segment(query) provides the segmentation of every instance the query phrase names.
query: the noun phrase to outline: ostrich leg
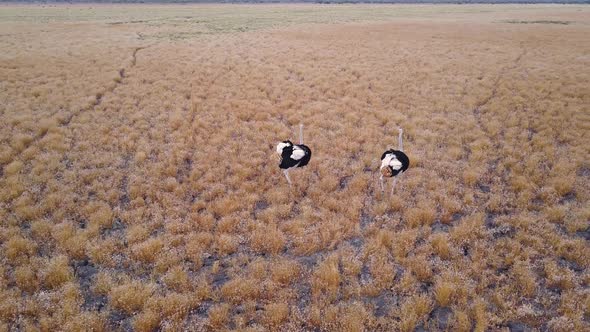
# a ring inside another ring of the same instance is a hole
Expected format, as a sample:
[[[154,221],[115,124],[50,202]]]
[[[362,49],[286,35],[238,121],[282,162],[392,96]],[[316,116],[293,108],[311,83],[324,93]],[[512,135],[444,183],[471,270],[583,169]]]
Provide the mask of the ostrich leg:
[[[398,178],[396,177],[394,177],[392,184],[391,191],[391,195],[395,194],[394,193],[394,190],[396,186]]]
[[[286,178],[290,186],[291,184],[292,186],[292,183],[289,176],[288,171],[289,170],[285,170],[283,171]]]
[[[300,124],[300,144],[303,144],[303,124]]]

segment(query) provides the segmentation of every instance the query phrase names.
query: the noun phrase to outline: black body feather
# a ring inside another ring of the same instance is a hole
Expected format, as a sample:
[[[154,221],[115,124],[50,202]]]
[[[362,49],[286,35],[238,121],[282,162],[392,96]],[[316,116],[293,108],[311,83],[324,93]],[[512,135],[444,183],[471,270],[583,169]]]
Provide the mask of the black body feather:
[[[298,167],[302,167],[306,166],[309,162],[311,157],[311,149],[307,146],[302,144],[300,145],[293,145],[283,148],[281,155],[281,162],[279,166],[282,169],[286,169]],[[293,150],[297,147],[304,151],[304,156],[300,159],[292,159]],[[289,141],[285,141],[285,143],[292,143]]]

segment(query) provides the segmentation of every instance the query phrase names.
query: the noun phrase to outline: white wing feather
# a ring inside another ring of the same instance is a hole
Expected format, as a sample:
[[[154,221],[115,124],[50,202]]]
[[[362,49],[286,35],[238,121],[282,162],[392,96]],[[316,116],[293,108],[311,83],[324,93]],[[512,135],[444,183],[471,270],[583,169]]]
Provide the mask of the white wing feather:
[[[398,170],[402,168],[402,163],[398,160],[394,154],[387,154],[385,158],[382,161],[381,165],[381,169],[390,166],[395,170]]]
[[[402,168],[402,164],[398,159],[394,159],[390,161],[389,166],[390,166],[395,170],[400,170]]]
[[[305,151],[297,147],[294,147],[293,153],[291,154],[291,158],[294,160],[298,160],[302,159],[305,155]]]
[[[382,169],[389,166],[389,164],[392,158],[392,154],[387,154],[384,159],[383,159],[381,163],[381,167],[380,168]]]

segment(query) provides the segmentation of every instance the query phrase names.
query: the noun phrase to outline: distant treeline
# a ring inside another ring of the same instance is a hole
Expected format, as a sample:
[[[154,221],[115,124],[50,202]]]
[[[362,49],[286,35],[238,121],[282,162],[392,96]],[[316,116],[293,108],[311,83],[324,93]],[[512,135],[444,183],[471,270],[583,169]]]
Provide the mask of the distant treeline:
[[[187,3],[185,4],[194,3],[267,3],[306,3],[329,4],[408,4],[549,4],[553,3],[558,4],[590,4],[590,0],[46,0],[42,1],[34,0],[0,0],[0,3],[6,2],[13,3]]]

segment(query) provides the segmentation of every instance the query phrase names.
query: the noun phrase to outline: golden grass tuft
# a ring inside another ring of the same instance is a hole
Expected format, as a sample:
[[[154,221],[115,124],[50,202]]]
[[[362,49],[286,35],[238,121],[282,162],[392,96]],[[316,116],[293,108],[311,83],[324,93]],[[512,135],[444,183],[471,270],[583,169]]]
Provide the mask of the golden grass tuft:
[[[579,239],[570,239],[562,241],[559,245],[557,251],[561,257],[582,267],[586,268],[590,268],[590,247],[588,246],[588,242],[582,239],[578,238]]]
[[[288,285],[299,277],[300,277],[300,272],[301,268],[296,262],[285,260],[276,263],[271,266],[271,277],[273,281],[281,284]]]
[[[110,290],[115,286],[114,281],[110,274],[109,274],[105,272],[99,272],[94,276],[92,288],[92,292],[102,295],[107,295]]]
[[[6,256],[10,261],[14,263],[23,261],[27,259],[27,257],[34,255],[37,247],[36,243],[28,239],[18,236],[10,238],[7,242],[4,243],[4,252]]]
[[[147,309],[138,314],[134,317],[132,325],[134,330],[140,332],[149,332],[153,331],[157,329],[160,323],[161,319],[159,313],[151,309]]]
[[[431,235],[430,242],[433,248],[435,254],[439,256],[442,259],[447,260],[451,258],[452,251],[451,246],[447,235],[442,233],[439,233]]]
[[[545,211],[547,218],[550,222],[557,223],[564,223],[565,215],[566,217],[566,208],[562,206],[551,206],[553,207],[548,207]]]
[[[149,237],[150,233],[150,230],[144,225],[138,224],[140,225],[133,225],[129,227],[126,233],[126,238],[128,243],[134,244],[145,240]]]
[[[212,328],[217,329],[224,327],[228,323],[229,319],[230,312],[230,304],[219,304],[214,306],[209,309],[208,314],[209,320],[209,324]]]
[[[256,299],[259,295],[261,291],[256,280],[238,277],[229,281],[222,286],[221,291],[221,296],[231,302],[235,304],[240,303],[244,301]]]
[[[486,302],[482,299],[477,299],[473,307],[473,313],[475,324],[474,331],[482,332],[487,330],[488,324],[488,318],[487,313]]]
[[[454,310],[454,319],[453,328],[457,331],[463,332],[467,332],[472,331],[472,322],[468,314],[464,311],[460,310],[456,310],[455,312]]]
[[[408,209],[405,215],[406,220],[408,224],[411,228],[422,226],[427,226],[431,225],[434,221],[436,217],[436,210],[432,203],[423,203],[418,206],[419,207]]]
[[[475,170],[470,169],[463,171],[463,181],[466,185],[470,186],[474,186],[479,180],[481,176],[479,172]]]
[[[265,306],[264,311],[264,317],[263,319],[266,324],[272,327],[278,326],[286,320],[289,314],[289,306],[284,303],[272,303]]]
[[[25,187],[20,176],[16,175],[8,176],[4,179],[0,179],[0,183],[2,184],[2,191],[0,191],[0,202],[8,203],[9,202],[20,195],[25,191]]]
[[[396,234],[396,238],[393,244],[393,252],[396,258],[400,260],[404,259],[414,247],[416,240],[418,236],[418,232],[415,230],[406,230]]]
[[[186,270],[181,266],[176,266],[171,269],[167,272],[163,278],[164,283],[171,289],[177,291],[181,291],[186,290],[190,288],[190,282],[188,274]]]
[[[338,330],[345,331],[361,331],[370,327],[372,322],[372,316],[362,303],[356,302],[347,302],[346,305],[341,305],[337,307],[330,307],[334,310],[329,310],[329,316],[334,315],[334,318],[326,319],[325,323],[334,321],[334,323],[326,326],[335,326]]]
[[[90,227],[94,227],[98,229],[107,228],[111,227],[113,220],[113,213],[111,209],[108,205],[103,203],[104,204],[98,204],[89,208],[93,210],[88,217],[89,221]]]
[[[40,241],[42,239],[46,239],[50,237],[51,235],[51,226],[49,222],[41,220],[36,220],[32,222],[31,223],[31,234],[32,236],[36,241]]]
[[[69,321],[68,321],[63,325],[63,329],[69,331],[90,331],[88,330],[99,332],[108,331],[107,326],[106,318],[104,314],[99,313],[95,312],[82,312],[75,316]]]
[[[434,293],[437,304],[442,307],[447,307],[451,304],[453,299],[454,289],[455,288],[453,284],[449,282],[439,280],[435,286]]]
[[[535,295],[537,286],[535,274],[531,271],[529,267],[527,262],[519,262],[513,266],[513,274],[516,280],[516,290],[521,294],[526,297],[532,297]]]
[[[374,285],[377,289],[381,290],[386,289],[392,285],[393,281],[396,276],[396,271],[394,265],[390,262],[380,256],[378,256],[370,260],[369,266],[369,270],[374,280]]]
[[[135,154],[134,158],[137,164],[138,163],[143,163],[147,158],[147,153],[143,151],[139,151]]]
[[[108,239],[103,241],[98,241],[92,244],[88,244],[88,255],[91,260],[96,263],[107,266],[113,267],[116,263],[113,259],[113,255],[119,250],[119,243],[114,239]]]
[[[275,226],[258,225],[252,233],[252,237],[250,240],[250,245],[255,252],[260,253],[278,254],[284,248],[286,240],[284,234]]]
[[[483,236],[483,231],[484,221],[485,217],[483,213],[476,213],[462,219],[459,224],[453,227],[450,233],[450,238],[454,243],[459,244],[463,244],[470,243],[474,241]]]
[[[139,281],[131,281],[112,288],[109,292],[109,303],[115,308],[131,314],[141,310],[147,301],[152,295],[155,289],[155,285],[143,283]]]
[[[20,219],[25,220],[33,220],[38,218],[40,214],[40,210],[29,193],[24,193],[13,202],[13,211]]]
[[[23,162],[19,161],[20,160],[15,160],[4,167],[4,173],[7,175],[13,175],[18,173],[22,170],[24,166]]]
[[[198,302],[196,300],[191,294],[170,293],[165,296],[158,299],[157,303],[157,307],[164,318],[175,321],[179,322],[183,321],[186,316],[190,310],[194,308]]]
[[[576,180],[575,176],[569,175],[568,176],[564,176],[555,178],[550,181],[549,181],[555,190],[558,195],[563,196],[573,191],[575,180]]]
[[[409,298],[401,304],[399,311],[400,322],[399,323],[399,331],[412,331],[416,328],[419,323],[425,321],[427,313],[428,315],[432,309],[432,302],[427,296],[423,295],[416,295]]]
[[[407,263],[408,267],[420,282],[429,282],[433,275],[431,264],[427,257],[420,255],[422,256],[417,256],[411,257],[407,259]]]
[[[74,277],[72,268],[69,266],[69,262],[67,256],[61,255],[50,259],[45,263],[41,271],[42,280],[44,285],[49,288],[53,289],[58,287],[68,282],[73,280]]]
[[[15,269],[14,274],[14,278],[17,285],[21,290],[31,293],[35,292],[39,287],[39,282],[35,271],[32,266],[28,265],[20,266]]]
[[[131,253],[134,258],[141,262],[146,263],[151,263],[155,261],[158,255],[164,246],[164,242],[158,238],[150,238],[135,245],[131,249]]]
[[[325,296],[331,299],[336,298],[339,288],[341,278],[338,266],[338,256],[333,256],[323,261],[314,271],[311,284],[312,293],[314,297]]]
[[[227,234],[221,234],[216,240],[215,247],[218,253],[222,255],[225,255],[233,253],[238,249],[239,241],[239,240],[236,236]]]

